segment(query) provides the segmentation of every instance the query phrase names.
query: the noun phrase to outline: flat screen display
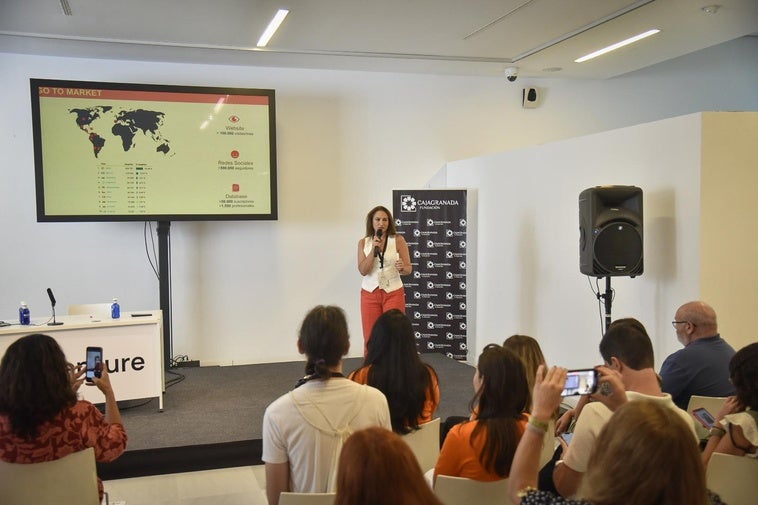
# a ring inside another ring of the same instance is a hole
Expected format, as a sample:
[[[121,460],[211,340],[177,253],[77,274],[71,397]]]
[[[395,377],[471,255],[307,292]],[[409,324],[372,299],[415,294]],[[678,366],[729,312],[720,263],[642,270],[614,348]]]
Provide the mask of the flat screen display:
[[[275,90],[157,85],[30,79],[38,221],[90,221],[277,220],[275,116]]]

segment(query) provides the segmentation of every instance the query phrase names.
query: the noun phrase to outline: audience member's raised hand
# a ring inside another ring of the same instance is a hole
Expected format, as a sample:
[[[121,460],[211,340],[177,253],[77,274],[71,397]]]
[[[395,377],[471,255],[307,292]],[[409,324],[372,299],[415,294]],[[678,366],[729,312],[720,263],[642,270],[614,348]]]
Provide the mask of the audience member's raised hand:
[[[567,369],[559,367],[551,367],[545,374],[545,365],[539,365],[535,379],[532,406],[532,416],[537,419],[542,420],[550,419],[560,404],[562,400],[561,392],[564,390],[567,376]]]
[[[74,392],[77,392],[83,383],[85,379],[83,377],[86,371],[85,365],[81,364],[76,366],[71,363],[67,363],[67,367],[69,378],[69,382]]]
[[[622,405],[627,402],[625,388],[619,372],[605,366],[596,366],[599,376],[599,383],[597,392],[591,396],[592,398],[601,402],[605,405],[613,412]]]
[[[555,435],[557,436],[561,434],[566,432],[569,428],[573,420],[575,413],[575,409],[571,408],[564,412],[564,414],[560,416],[556,422],[555,429]]]
[[[742,411],[744,407],[737,398],[736,396],[729,396],[722,405],[722,406],[716,414],[716,418],[719,422],[724,416]]]
[[[575,407],[567,410],[558,420],[556,423],[556,427],[555,436],[559,435],[567,431],[571,425],[572,421],[576,422],[583,408],[590,400],[590,395],[581,395],[578,400]]]
[[[97,387],[104,395],[108,395],[109,393],[113,393],[112,387],[110,381],[109,375],[106,366],[102,366],[101,377],[93,377],[92,383],[88,383],[88,385],[93,385]]]

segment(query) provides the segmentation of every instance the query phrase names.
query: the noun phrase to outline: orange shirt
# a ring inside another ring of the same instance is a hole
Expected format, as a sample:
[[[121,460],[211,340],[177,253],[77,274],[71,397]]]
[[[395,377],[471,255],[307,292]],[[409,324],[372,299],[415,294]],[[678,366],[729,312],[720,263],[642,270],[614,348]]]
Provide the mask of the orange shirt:
[[[481,464],[479,457],[483,450],[486,436],[486,429],[478,434],[472,445],[470,438],[475,426],[478,421],[469,421],[453,426],[448,433],[443,444],[434,472],[435,477],[440,474],[444,475],[467,478],[479,481],[496,481],[507,477],[500,476],[496,473],[488,471]],[[520,422],[522,435],[527,423],[527,419]]]
[[[437,374],[430,366],[426,365],[429,370],[432,379],[431,388],[427,389],[426,393],[426,397],[422,414],[417,420],[418,424],[422,424],[432,420],[440,401],[440,392]],[[372,385],[368,383],[368,375],[371,365],[361,368],[353,372],[349,375],[349,379],[361,384]]]

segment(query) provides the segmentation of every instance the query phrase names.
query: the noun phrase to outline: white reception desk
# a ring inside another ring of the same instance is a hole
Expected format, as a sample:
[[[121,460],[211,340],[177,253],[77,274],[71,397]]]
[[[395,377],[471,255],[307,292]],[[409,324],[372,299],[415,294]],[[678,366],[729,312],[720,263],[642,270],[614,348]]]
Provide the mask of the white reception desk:
[[[48,318],[33,318],[30,326],[13,325],[0,328],[0,356],[4,355],[7,348],[20,337],[35,333],[43,333],[55,338],[63,350],[70,363],[84,363],[87,345],[102,347],[112,386],[117,400],[126,400],[159,397],[159,410],[163,411],[164,371],[162,328],[162,314],[160,310],[135,312],[123,312],[120,319],[107,319],[99,316],[73,315],[57,317],[57,321],[65,323],[58,326],[47,326]],[[104,403],[104,395],[95,387],[84,384],[79,390],[81,397],[93,403]],[[149,314],[134,318],[133,314]]]

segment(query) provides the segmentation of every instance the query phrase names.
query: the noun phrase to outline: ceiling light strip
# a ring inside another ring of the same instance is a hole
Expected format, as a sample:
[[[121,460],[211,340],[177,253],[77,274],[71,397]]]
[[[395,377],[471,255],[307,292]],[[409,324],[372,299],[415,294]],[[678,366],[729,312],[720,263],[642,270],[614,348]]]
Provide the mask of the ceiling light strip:
[[[59,0],[59,1],[63,14],[67,16],[72,16],[72,11],[68,0]]]
[[[586,25],[547,42],[515,56],[512,60],[514,63],[569,39],[607,22],[613,20],[656,0],[641,0],[626,7],[594,21]]]
[[[272,19],[267,27],[264,31],[257,43],[257,47],[265,47],[278,29],[286,17],[288,15],[289,11],[285,9],[279,9]]]
[[[629,38],[603,48],[593,52],[574,60],[575,63],[582,63],[592,59],[636,42],[661,32],[659,29],[652,29]]]

